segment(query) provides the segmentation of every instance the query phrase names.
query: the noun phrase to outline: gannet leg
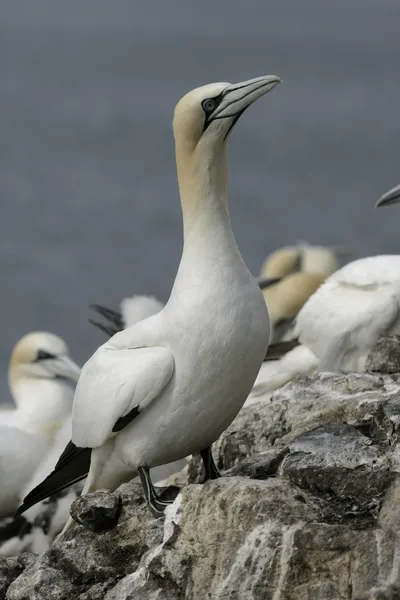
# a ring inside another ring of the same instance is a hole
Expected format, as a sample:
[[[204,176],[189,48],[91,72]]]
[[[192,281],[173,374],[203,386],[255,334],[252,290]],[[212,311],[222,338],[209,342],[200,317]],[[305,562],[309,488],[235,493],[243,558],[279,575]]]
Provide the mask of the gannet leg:
[[[205,478],[203,483],[210,479],[216,479],[222,477],[218,470],[216,466],[212,456],[211,447],[208,447],[200,452],[201,458],[202,458],[205,470]]]
[[[175,486],[171,486],[164,491],[162,495],[158,495],[155,488],[152,483],[150,476],[149,469],[146,467],[140,467],[137,469],[143,487],[148,507],[155,518],[159,518],[163,516],[164,511],[167,506],[173,503],[174,499],[169,499],[162,497],[165,495]],[[178,492],[179,492],[179,488],[175,488]]]

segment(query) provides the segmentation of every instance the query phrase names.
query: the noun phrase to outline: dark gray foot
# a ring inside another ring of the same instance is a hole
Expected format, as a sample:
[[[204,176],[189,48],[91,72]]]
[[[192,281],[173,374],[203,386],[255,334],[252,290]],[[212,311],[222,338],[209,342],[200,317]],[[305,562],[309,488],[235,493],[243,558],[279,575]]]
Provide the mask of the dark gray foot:
[[[168,492],[169,488],[167,488],[159,497],[153,485],[150,476],[148,467],[138,467],[138,473],[141,481],[148,506],[151,512],[155,518],[162,518],[165,508],[173,502],[173,499],[163,497]],[[175,487],[174,485],[169,487]]]
[[[204,482],[210,479],[216,479],[222,477],[218,470],[216,466],[212,456],[211,447],[201,450],[200,454],[203,461],[205,472],[205,477]]]

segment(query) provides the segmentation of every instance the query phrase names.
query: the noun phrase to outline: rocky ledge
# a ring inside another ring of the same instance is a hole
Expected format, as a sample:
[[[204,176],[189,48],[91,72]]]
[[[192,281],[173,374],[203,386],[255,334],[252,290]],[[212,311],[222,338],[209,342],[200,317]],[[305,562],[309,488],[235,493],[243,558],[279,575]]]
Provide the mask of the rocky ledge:
[[[188,481],[162,520],[154,520],[146,508],[140,486],[135,482],[127,483],[113,493],[100,491],[75,501],[71,512],[78,523],[62,542],[55,542],[50,550],[40,555],[24,554],[16,558],[0,559],[0,597],[9,600],[259,600],[400,600],[400,355],[398,338],[380,342],[369,362],[371,373],[341,375],[324,373],[311,378],[300,378],[281,389],[270,400],[260,398],[243,409],[235,421],[214,446],[214,458],[225,476],[200,486],[201,464],[195,457],[186,472],[180,474],[181,483]],[[379,373],[389,363],[389,374]]]

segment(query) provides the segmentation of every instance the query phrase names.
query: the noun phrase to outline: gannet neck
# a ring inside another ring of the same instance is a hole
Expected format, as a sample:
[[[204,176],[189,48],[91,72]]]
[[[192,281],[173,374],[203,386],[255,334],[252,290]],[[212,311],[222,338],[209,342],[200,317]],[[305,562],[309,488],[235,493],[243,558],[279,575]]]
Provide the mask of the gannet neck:
[[[230,226],[227,197],[227,165],[225,144],[221,143],[200,142],[193,150],[189,143],[178,139],[176,143],[176,156],[178,179],[184,226],[184,242],[186,246],[189,238],[194,237],[198,239],[207,231],[221,229],[221,225]]]

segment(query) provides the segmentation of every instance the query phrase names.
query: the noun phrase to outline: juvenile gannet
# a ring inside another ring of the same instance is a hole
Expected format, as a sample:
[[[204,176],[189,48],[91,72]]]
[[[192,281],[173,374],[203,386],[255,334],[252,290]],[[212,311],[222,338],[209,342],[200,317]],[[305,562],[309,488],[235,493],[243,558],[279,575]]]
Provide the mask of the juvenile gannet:
[[[247,107],[281,82],[277,76],[266,76],[233,85],[228,83],[211,84],[191,91],[176,106],[173,123],[179,188],[183,216],[184,246],[180,265],[168,303],[160,312],[118,333],[99,348],[83,368],[74,399],[72,438],[51,475],[28,495],[17,513],[22,512],[40,500],[86,476],[81,466],[85,456],[90,456],[90,468],[83,493],[102,488],[113,490],[139,473],[149,506],[156,515],[161,514],[167,502],[158,496],[149,476],[149,468],[174,461],[196,452],[202,453],[207,478],[219,476],[209,448],[236,416],[249,394],[267,350],[269,335],[268,312],[259,286],[243,262],[231,228],[227,202],[226,140],[231,129]]]
[[[15,409],[7,412],[9,416],[7,424],[0,426],[0,516],[8,515],[18,506],[20,492],[40,463],[51,444],[56,432],[71,411],[75,384],[79,377],[80,369],[68,355],[68,349],[64,341],[52,334],[45,332],[33,332],[23,337],[16,345],[12,353],[9,368],[9,386],[16,405]]]

